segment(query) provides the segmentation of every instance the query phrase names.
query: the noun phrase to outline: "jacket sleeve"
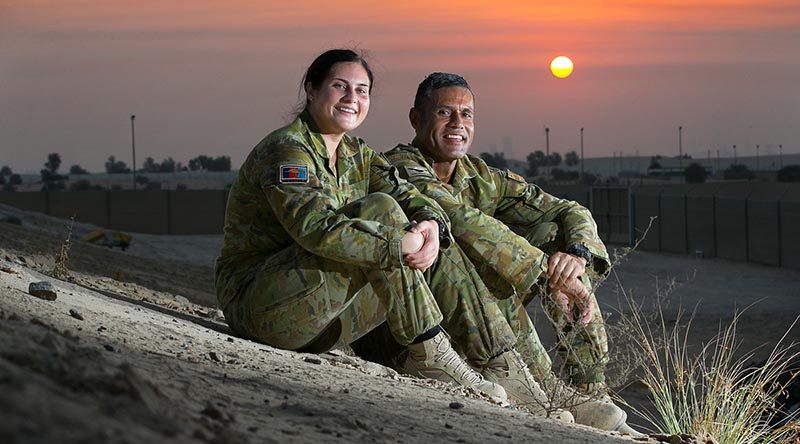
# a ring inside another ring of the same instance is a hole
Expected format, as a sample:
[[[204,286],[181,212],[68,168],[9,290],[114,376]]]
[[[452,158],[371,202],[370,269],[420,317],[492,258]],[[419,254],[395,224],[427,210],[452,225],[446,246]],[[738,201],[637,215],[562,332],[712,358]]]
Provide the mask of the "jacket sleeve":
[[[396,156],[391,159],[399,168],[401,175],[414,184],[422,193],[436,201],[447,214],[451,222],[451,231],[458,244],[477,267],[486,284],[494,288],[502,288],[502,282],[493,278],[499,278],[511,285],[519,292],[529,289],[546,269],[547,257],[542,251],[531,245],[523,238],[512,232],[505,224],[475,208],[461,203],[434,174],[430,167],[409,157]],[[486,281],[487,276],[491,276],[494,282]]]
[[[432,220],[436,221],[440,228],[440,249],[447,249],[452,243],[450,221],[446,213],[437,202],[422,193],[411,183],[400,176],[397,168],[393,166],[381,155],[370,150],[372,156],[370,172],[370,192],[381,192],[391,195],[403,209],[409,219],[417,221]]]
[[[594,263],[589,265],[600,275],[606,274],[610,268],[610,262],[607,250],[599,236],[597,226],[589,210],[574,201],[558,198],[547,193],[537,186],[526,182],[522,177],[512,172],[492,169],[492,175],[502,197],[495,214],[497,218],[512,226],[519,227],[524,231],[529,232],[538,224],[554,221],[563,232],[566,245],[577,244],[586,246],[594,257]]]
[[[276,218],[291,238],[306,250],[316,255],[340,262],[361,266],[377,266],[383,269],[398,267],[404,263],[401,250],[401,240],[405,233],[404,229],[383,224],[376,221],[347,217],[338,210],[338,200],[325,189],[319,179],[311,155],[301,147],[288,144],[276,144],[265,149],[265,158],[259,163],[258,182]],[[281,178],[280,168],[287,165],[307,166],[308,181],[304,183],[285,183]]]

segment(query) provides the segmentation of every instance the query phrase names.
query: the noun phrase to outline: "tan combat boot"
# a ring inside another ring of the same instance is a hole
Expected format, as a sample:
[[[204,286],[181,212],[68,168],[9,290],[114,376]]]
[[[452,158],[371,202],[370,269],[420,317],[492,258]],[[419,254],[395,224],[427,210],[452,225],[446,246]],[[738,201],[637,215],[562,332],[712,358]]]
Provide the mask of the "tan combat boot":
[[[485,378],[502,386],[506,391],[510,400],[514,401],[519,406],[536,415],[546,416],[570,423],[575,422],[573,416],[570,412],[552,407],[547,395],[535,380],[519,354],[514,350],[509,350],[492,359],[482,371]]]
[[[642,437],[647,436],[631,428],[626,422],[628,414],[612,401],[603,384],[589,384],[579,389],[567,385],[553,374],[551,378],[543,385],[556,406],[569,410],[574,416],[576,423],[608,431],[614,431],[634,437]]]
[[[408,345],[408,356],[403,366],[403,370],[410,375],[451,383],[473,388],[502,401],[507,401],[507,396],[503,387],[485,380],[480,373],[473,370],[456,352],[451,346],[448,336],[443,332],[439,332],[436,336],[420,343]]]

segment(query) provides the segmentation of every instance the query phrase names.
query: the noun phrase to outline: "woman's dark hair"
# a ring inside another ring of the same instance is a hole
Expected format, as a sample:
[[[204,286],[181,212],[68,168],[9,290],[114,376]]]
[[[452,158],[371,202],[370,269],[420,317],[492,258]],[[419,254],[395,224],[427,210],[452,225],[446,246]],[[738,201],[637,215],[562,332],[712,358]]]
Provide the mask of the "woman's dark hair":
[[[303,78],[302,85],[302,90],[305,91],[305,85],[310,82],[313,89],[318,89],[329,74],[333,66],[338,63],[359,62],[365,70],[369,79],[369,91],[371,92],[373,85],[373,72],[363,56],[350,49],[333,49],[325,52],[318,56],[312,63],[307,70]]]

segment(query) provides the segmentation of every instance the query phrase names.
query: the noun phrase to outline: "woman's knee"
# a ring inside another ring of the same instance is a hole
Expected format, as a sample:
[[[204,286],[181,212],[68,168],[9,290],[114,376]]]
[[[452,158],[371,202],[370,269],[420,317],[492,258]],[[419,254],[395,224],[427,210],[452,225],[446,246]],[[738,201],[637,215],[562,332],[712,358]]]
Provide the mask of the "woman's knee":
[[[360,200],[359,211],[358,217],[365,219],[372,220],[394,226],[405,226],[409,221],[401,207],[393,197],[385,193],[378,192],[369,194]]]

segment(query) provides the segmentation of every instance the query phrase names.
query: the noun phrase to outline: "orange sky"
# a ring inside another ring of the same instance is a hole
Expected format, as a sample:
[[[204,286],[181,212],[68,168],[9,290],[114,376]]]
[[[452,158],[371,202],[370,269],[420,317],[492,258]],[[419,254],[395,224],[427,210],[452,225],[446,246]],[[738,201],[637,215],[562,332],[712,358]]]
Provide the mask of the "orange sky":
[[[504,138],[510,136],[513,150],[505,155],[522,159],[533,149],[543,149],[542,127],[551,127],[551,150],[563,152],[576,148],[578,128],[586,127],[587,156],[611,156],[614,152],[650,154],[676,152],[677,126],[684,125],[684,150],[697,157],[738,144],[740,156],[759,143],[763,152],[782,143],[785,152],[800,152],[800,23],[800,8],[796,1],[574,1],[570,2],[474,1],[439,3],[426,1],[366,2],[280,1],[202,1],[0,0],[0,162],[18,170],[38,170],[49,152],[60,151],[66,167],[76,163],[98,172],[110,154],[129,162],[129,114],[137,114],[137,158],[171,156],[183,162],[199,154],[231,155],[236,166],[263,135],[282,124],[296,102],[299,80],[308,63],[322,50],[337,46],[356,46],[368,50],[377,76],[370,116],[357,132],[380,151],[412,137],[406,117],[417,82],[435,69],[461,73],[471,82],[477,96],[475,153],[504,147]],[[575,73],[567,80],[557,80],[546,71],[551,57],[565,53],[575,61]]]

